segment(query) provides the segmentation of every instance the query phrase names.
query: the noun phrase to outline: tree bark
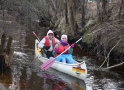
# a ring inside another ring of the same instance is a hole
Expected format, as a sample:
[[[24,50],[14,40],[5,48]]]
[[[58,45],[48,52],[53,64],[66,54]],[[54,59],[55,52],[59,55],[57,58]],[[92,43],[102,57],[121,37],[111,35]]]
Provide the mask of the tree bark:
[[[106,0],[102,0],[102,21],[107,21],[108,19],[108,18],[107,5],[108,1]]]
[[[9,55],[10,50],[12,42],[12,38],[13,37],[9,36],[9,40],[7,42],[6,53]]]
[[[102,7],[103,11],[102,9],[102,14],[106,16],[107,14],[107,0],[102,0]]]
[[[98,19],[100,22],[108,20],[108,16],[107,7],[108,1],[106,0],[101,0],[101,1],[100,3],[100,0],[97,0],[97,11]],[[101,6],[101,10],[100,7],[100,5]],[[101,3],[101,5],[99,4]]]
[[[68,12],[69,18],[69,22],[71,30],[72,36],[75,38],[76,24],[76,18],[75,11],[74,0],[68,0],[68,8],[69,14]]]
[[[1,44],[0,51],[0,55],[3,55],[4,53],[5,46],[6,38],[5,34],[4,32],[1,38]]]
[[[82,0],[81,8],[82,6],[81,10],[82,9],[81,11],[83,12],[81,13],[82,17],[81,24],[83,28],[85,25],[85,0]]]
[[[68,13],[67,4],[67,0],[64,0],[65,12],[65,18],[66,24],[69,24],[68,19]]]
[[[124,0],[121,0],[121,1],[119,12],[118,17],[121,21],[123,15],[121,15],[124,3]]]
[[[97,0],[96,4],[97,2],[97,11],[98,21],[102,21],[101,17],[100,8],[100,0]]]
[[[57,1],[55,0],[51,0],[54,8],[55,14],[55,18],[57,21]]]

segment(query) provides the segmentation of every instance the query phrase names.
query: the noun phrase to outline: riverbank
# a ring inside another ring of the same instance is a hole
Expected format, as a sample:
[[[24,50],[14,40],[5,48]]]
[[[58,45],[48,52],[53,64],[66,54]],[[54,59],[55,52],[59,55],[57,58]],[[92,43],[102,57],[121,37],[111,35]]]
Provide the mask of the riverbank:
[[[69,29],[65,23],[63,22],[66,22],[62,19],[59,24],[57,28],[58,36],[62,36],[60,35],[63,34],[63,33],[68,35],[68,37],[69,43],[73,43],[77,40],[82,36],[83,36],[83,38],[81,42],[79,42],[80,46],[80,48],[86,51],[87,52],[92,53],[96,55],[96,59],[102,62],[100,66],[100,68],[104,67],[106,69],[110,69],[115,70],[115,68],[116,66],[116,69],[121,70],[123,71],[123,67],[124,61],[123,63],[124,55],[124,39],[123,41],[124,35],[124,30],[123,32],[124,26],[124,22],[119,20],[107,22],[100,22],[93,20],[89,20],[84,28],[82,28],[76,31],[75,35],[77,36],[75,37],[73,37],[70,32]]]
[[[104,66],[106,69],[108,68],[109,69],[113,68],[115,70],[115,68],[113,67],[117,67],[116,68],[116,69],[118,68],[118,70],[122,70],[123,72],[123,62],[124,54],[123,56],[124,50],[123,48],[124,44],[124,39],[123,41],[124,35],[123,36],[124,32],[124,30],[123,32],[124,26],[123,24],[124,22],[120,21],[113,21],[115,22],[110,22],[98,23],[92,26],[90,26],[87,28],[85,28],[85,31],[83,31],[84,38],[83,38],[81,43],[80,44],[81,48],[91,53],[95,53],[98,60],[102,61],[104,63],[101,63],[100,68]],[[112,68],[109,66],[113,66]],[[106,67],[106,63],[107,65],[107,67]],[[121,67],[118,67],[119,65]],[[114,66],[113,65],[117,65],[115,66]]]

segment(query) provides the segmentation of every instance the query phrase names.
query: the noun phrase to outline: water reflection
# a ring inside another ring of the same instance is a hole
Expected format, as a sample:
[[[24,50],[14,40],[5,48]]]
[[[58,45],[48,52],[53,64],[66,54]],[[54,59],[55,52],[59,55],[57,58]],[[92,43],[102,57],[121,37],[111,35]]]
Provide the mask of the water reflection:
[[[51,71],[50,72],[46,72],[42,71],[41,73],[38,73],[38,77],[39,76],[44,78],[44,85],[43,85],[45,89],[45,90],[86,90],[86,85],[84,81],[73,77],[69,75],[59,72],[55,70],[51,69]],[[48,88],[49,86],[49,89]]]
[[[1,82],[0,84],[0,90],[7,90]]]
[[[9,87],[9,85],[10,85],[12,81],[11,74],[11,70],[9,69],[5,70],[7,71],[1,72],[0,73],[0,90],[8,90],[4,87]]]
[[[16,66],[18,65],[13,65],[12,68],[12,73],[11,71],[12,77],[12,84],[10,84],[9,89],[12,90],[20,90],[20,76],[22,75],[21,70],[22,69],[21,65]]]

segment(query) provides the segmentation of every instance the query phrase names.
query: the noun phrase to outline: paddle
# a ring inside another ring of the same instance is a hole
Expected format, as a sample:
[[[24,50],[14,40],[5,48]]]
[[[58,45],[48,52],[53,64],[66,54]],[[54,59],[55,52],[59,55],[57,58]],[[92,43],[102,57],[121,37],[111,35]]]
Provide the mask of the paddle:
[[[34,31],[33,30],[33,34],[37,37],[37,39],[40,43],[40,40]],[[45,54],[46,52],[46,50],[42,48],[42,50]]]
[[[33,33],[37,38],[40,43],[40,40],[37,35],[36,35],[34,31],[33,32]]]
[[[52,59],[47,61],[40,66],[40,68],[43,70],[47,70],[51,65],[52,67],[52,65],[55,61],[55,59],[67,51],[71,46],[69,47],[64,51],[56,57]],[[77,40],[74,44],[78,43],[81,39],[82,41],[83,35],[81,38]]]

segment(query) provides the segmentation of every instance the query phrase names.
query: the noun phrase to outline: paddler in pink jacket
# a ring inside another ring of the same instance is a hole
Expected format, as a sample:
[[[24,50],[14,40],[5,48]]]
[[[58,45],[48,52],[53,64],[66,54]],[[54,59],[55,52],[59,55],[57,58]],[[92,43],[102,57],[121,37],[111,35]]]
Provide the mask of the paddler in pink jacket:
[[[74,63],[74,60],[72,59],[72,55],[71,55],[73,51],[74,44],[71,45],[71,48],[67,40],[67,35],[64,34],[61,36],[61,39],[60,42],[55,45],[55,47],[54,47],[54,57],[58,56],[59,54],[61,54],[63,51],[65,51],[68,47],[69,49],[65,52],[63,54],[56,58],[56,61],[59,61],[59,62],[69,63],[71,64]],[[70,47],[70,48],[69,47]]]

